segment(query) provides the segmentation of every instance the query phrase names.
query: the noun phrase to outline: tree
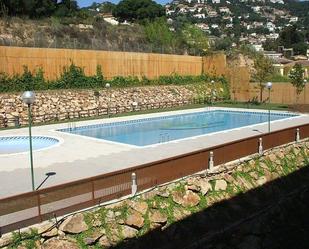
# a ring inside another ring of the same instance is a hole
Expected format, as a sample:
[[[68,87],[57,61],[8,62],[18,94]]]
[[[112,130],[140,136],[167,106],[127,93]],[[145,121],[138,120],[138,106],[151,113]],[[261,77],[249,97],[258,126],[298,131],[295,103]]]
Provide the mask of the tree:
[[[126,20],[129,21],[136,21],[143,20],[147,19],[152,20],[158,17],[161,17],[165,15],[165,10],[163,6],[151,0],[123,0],[118,3],[113,11],[113,15],[120,21],[122,22]]]
[[[100,11],[104,13],[112,13],[114,10],[116,6],[116,5],[110,2],[106,2],[102,3],[99,7]]]
[[[293,48],[296,55],[297,54],[304,54],[306,53],[307,47],[306,43],[304,42],[305,38],[304,34],[302,32],[298,31],[296,26],[294,24],[293,26],[289,26],[284,29],[283,30],[280,34],[278,39],[279,43],[279,45],[283,46],[287,48]]]
[[[144,28],[147,39],[151,44],[158,48],[163,47],[168,49],[173,48],[176,46],[177,40],[176,36],[170,31],[166,21],[164,18],[160,18],[155,21],[146,23]]]
[[[265,85],[264,83],[269,76],[273,74],[274,70],[272,62],[269,58],[266,57],[262,54],[257,54],[254,60],[254,67],[255,71],[254,76],[255,80],[257,80],[259,84],[260,94],[260,102],[264,101],[263,100],[263,91],[265,87]]]
[[[185,26],[182,32],[183,38],[185,42],[189,48],[197,49],[199,52],[204,53],[208,50],[209,46],[209,41],[207,35],[199,28],[193,25],[189,25],[189,24]]]
[[[78,6],[77,1],[69,0],[63,0],[59,2],[57,6],[57,11],[56,9],[55,15],[59,17],[71,16],[75,14],[78,10]]]
[[[214,49],[217,50],[222,50],[226,51],[231,49],[233,41],[230,37],[224,37],[226,38],[221,38],[216,41],[213,45]]]
[[[3,0],[3,5],[7,11],[8,15],[23,15],[28,16],[31,18],[35,18],[45,16],[51,16],[56,9],[57,5],[57,0]]]
[[[295,87],[296,91],[296,100],[298,103],[299,96],[300,94],[303,90],[305,86],[304,75],[304,70],[301,64],[297,63],[296,63],[291,70],[289,74],[289,78],[291,79],[291,84]]]

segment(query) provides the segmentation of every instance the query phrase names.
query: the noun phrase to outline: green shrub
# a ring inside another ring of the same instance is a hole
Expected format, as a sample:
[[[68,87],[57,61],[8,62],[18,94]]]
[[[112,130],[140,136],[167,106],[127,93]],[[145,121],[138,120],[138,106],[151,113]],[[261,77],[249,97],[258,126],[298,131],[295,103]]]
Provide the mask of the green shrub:
[[[206,74],[196,75],[179,75],[175,73],[171,74],[172,75],[160,76],[155,79],[148,79],[145,75],[140,79],[135,76],[124,77],[122,76],[117,76],[110,80],[105,80],[103,74],[101,66],[97,66],[96,74],[91,76],[86,76],[83,68],[79,67],[72,62],[69,66],[64,67],[59,78],[51,81],[45,79],[43,69],[39,68],[33,73],[25,66],[22,74],[16,74],[12,76],[0,72],[0,92],[19,92],[27,90],[37,90],[60,89],[95,89],[104,88],[106,83],[110,83],[112,87],[130,87],[154,85],[202,85],[209,83],[213,80],[221,86],[224,90],[222,98],[226,99],[230,99],[229,86],[227,80],[223,77],[212,77]]]
[[[275,74],[273,75],[267,79],[267,81],[276,82],[289,82],[291,81],[289,77],[288,76],[284,76],[279,74]]]

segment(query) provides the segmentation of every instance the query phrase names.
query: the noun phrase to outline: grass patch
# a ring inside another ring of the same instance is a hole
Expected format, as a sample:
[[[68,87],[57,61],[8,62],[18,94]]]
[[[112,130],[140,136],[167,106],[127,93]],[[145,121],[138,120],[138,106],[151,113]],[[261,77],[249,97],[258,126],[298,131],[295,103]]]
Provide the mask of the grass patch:
[[[239,108],[252,109],[263,109],[268,110],[269,108],[272,110],[288,110],[288,105],[272,103],[270,104],[266,103],[254,104],[246,102],[240,102],[228,101],[224,101],[222,102],[217,102],[212,106],[221,107]]]

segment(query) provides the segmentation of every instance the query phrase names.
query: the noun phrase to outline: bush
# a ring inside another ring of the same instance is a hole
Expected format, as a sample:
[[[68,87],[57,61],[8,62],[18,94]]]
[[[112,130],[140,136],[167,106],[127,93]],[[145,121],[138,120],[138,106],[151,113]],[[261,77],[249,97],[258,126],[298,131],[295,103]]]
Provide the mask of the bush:
[[[23,74],[16,74],[12,76],[0,72],[0,92],[19,92],[27,90],[37,90],[60,89],[93,89],[104,88],[106,83],[110,83],[112,87],[130,87],[154,85],[187,85],[191,84],[196,86],[199,85],[203,85],[206,83],[210,83],[213,79],[216,83],[220,83],[224,90],[223,95],[224,99],[230,99],[229,86],[227,80],[223,77],[212,77],[206,74],[196,75],[179,75],[175,73],[167,76],[160,76],[155,79],[148,79],[145,75],[140,79],[135,76],[124,77],[122,76],[117,76],[110,80],[105,80],[103,74],[101,66],[97,66],[96,74],[92,76],[86,76],[83,68],[76,66],[73,62],[68,66],[64,67],[62,72],[59,78],[55,80],[49,81],[44,78],[44,72],[42,68],[38,68],[33,74],[25,65]]]
[[[278,74],[277,74],[270,76],[267,80],[267,81],[276,82],[290,82],[291,80],[290,81],[289,77]]]

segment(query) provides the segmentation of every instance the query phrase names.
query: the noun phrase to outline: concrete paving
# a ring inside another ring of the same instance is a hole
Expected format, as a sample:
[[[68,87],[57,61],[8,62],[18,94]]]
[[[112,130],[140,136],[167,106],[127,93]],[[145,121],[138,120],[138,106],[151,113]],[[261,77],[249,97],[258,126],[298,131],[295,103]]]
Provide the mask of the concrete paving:
[[[41,126],[33,128],[33,135],[54,137],[61,141],[60,143],[52,147],[34,152],[35,184],[37,186],[44,180],[47,172],[54,172],[57,174],[50,177],[44,184],[42,188],[72,181],[138,165],[193,151],[252,136],[269,131],[267,123],[255,125],[189,138],[143,147],[139,147],[110,142],[103,140],[60,132],[55,130],[69,127],[69,124],[61,124]],[[29,153],[24,153],[5,155],[0,155],[0,198],[25,192],[31,191],[31,181],[30,172]],[[78,122],[74,125],[80,126],[144,118],[204,111],[206,110],[227,109],[226,108],[210,107],[191,110],[186,110],[125,117]],[[309,115],[301,115],[299,116],[270,122],[272,131],[294,126],[309,123]],[[0,136],[24,135],[28,135],[28,128],[22,128],[20,129],[4,130],[0,132]],[[244,109],[244,111],[249,111],[266,112],[261,110]],[[228,108],[230,110],[242,110],[238,109]]]

